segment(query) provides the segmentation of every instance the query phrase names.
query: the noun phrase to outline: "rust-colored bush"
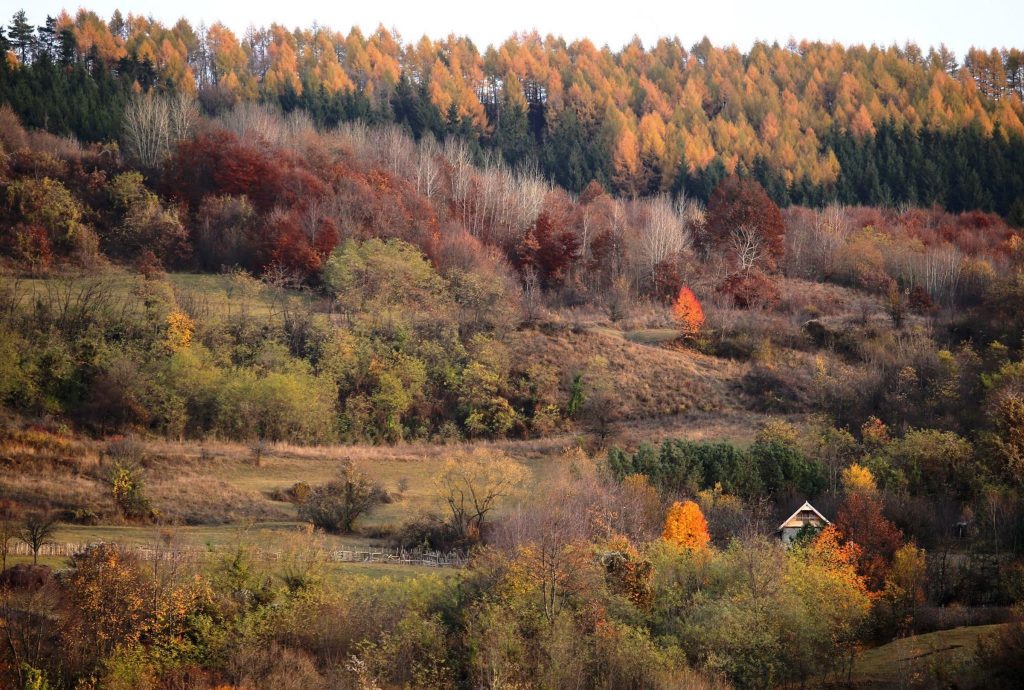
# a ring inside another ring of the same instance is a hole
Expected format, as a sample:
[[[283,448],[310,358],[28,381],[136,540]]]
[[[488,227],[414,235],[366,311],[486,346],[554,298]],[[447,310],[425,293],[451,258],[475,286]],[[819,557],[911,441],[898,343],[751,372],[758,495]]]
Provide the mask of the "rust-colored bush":
[[[743,308],[768,307],[775,305],[779,300],[780,294],[778,288],[773,280],[760,271],[752,271],[748,272],[737,272],[730,275],[719,285],[718,292],[730,296],[738,307]]]

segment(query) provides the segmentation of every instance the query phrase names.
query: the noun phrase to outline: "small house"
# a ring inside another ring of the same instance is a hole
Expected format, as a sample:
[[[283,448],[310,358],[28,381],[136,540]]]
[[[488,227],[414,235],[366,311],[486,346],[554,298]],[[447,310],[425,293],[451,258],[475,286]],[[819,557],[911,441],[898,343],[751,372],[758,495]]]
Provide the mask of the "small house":
[[[802,529],[809,526],[819,530],[831,523],[820,512],[806,501],[796,511],[779,526],[777,533],[784,544],[789,545]]]

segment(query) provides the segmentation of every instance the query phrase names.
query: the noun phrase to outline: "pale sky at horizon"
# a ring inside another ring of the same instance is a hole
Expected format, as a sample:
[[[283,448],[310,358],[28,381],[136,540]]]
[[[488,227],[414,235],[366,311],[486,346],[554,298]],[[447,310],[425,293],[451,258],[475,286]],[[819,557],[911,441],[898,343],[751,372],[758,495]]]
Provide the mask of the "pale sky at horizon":
[[[239,35],[250,25],[263,26],[276,22],[290,28],[311,26],[314,22],[345,33],[355,24],[366,33],[381,25],[398,31],[406,42],[418,40],[423,34],[435,39],[453,34],[469,36],[480,48],[501,42],[515,32],[532,30],[564,36],[569,41],[584,37],[617,50],[637,34],[647,47],[663,36],[678,36],[687,48],[707,35],[715,46],[734,44],[746,52],[755,40],[786,42],[789,38],[886,45],[912,40],[924,49],[944,43],[962,57],[969,47],[1024,47],[1024,0],[979,0],[969,3],[942,0],[903,2],[899,0],[864,0],[848,3],[799,0],[772,2],[744,0],[712,0],[666,3],[647,0],[598,0],[569,2],[526,0],[488,4],[479,1],[417,2],[406,0],[326,3],[307,0],[287,0],[278,3],[198,0],[181,0],[171,3],[148,0],[94,0],[72,4],[58,0],[0,0],[0,21],[7,22],[17,9],[25,8],[32,23],[41,24],[46,17],[66,9],[73,14],[80,5],[108,19],[114,10],[150,16],[170,25],[184,16],[193,26],[220,20]]]

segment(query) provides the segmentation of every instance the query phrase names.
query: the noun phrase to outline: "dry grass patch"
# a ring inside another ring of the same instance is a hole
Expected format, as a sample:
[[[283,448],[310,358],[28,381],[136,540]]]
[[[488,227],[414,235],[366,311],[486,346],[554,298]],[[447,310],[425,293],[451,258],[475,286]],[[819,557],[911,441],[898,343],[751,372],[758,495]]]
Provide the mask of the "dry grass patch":
[[[781,277],[776,280],[780,295],[780,299],[777,309],[778,313],[786,313],[803,320],[830,316],[869,313],[883,310],[880,298],[862,291],[830,283],[805,280],[796,278]]]
[[[680,414],[692,410],[721,410],[727,406],[729,384],[739,376],[743,367],[735,363],[710,357],[684,348],[670,347],[657,347],[629,342],[620,331],[606,328],[597,328],[589,331],[569,331],[551,335],[535,330],[521,331],[509,340],[513,356],[521,361],[535,362],[562,371],[586,373],[589,363],[597,357],[604,357],[614,378],[614,388],[622,393],[623,418],[646,418]],[[562,381],[563,395],[569,396],[571,381],[571,375]]]
[[[487,442],[453,445],[410,444],[395,446],[297,446],[289,444],[268,445],[258,467],[253,463],[250,448],[244,444],[178,444],[162,441],[145,444],[148,494],[163,516],[183,522],[212,524],[245,520],[295,520],[296,505],[274,498],[301,481],[312,487],[334,479],[343,462],[349,461],[391,494],[392,502],[377,506],[358,523],[362,529],[372,533],[390,532],[420,514],[440,510],[433,481],[450,455],[478,447],[501,451],[530,467],[536,467],[574,443],[570,436],[540,440]]]
[[[634,449],[642,443],[658,444],[667,439],[682,439],[701,442],[728,442],[741,447],[749,446],[753,442],[758,431],[767,421],[782,419],[799,426],[805,423],[806,416],[801,414],[785,415],[773,415],[741,410],[729,410],[721,412],[697,412],[684,415],[647,420],[635,420],[623,425],[611,445]]]
[[[98,478],[99,458],[99,444],[64,434],[32,427],[25,429],[6,429],[0,432],[0,496],[25,509],[48,509],[68,511],[88,510],[98,514],[113,511],[113,503],[103,482]]]

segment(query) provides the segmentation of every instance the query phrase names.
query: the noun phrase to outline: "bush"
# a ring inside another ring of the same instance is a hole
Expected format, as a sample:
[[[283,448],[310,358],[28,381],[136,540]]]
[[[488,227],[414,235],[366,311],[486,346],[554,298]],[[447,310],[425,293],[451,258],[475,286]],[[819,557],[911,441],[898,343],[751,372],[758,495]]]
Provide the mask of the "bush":
[[[383,489],[354,467],[351,462],[346,462],[339,471],[339,478],[313,489],[306,500],[299,507],[299,517],[310,522],[316,527],[330,533],[352,533],[357,519],[382,500],[384,493]]]
[[[974,490],[978,490],[983,477],[982,467],[974,461],[974,450],[970,442],[954,433],[928,429],[909,430],[903,438],[894,441],[885,448],[883,455],[891,466],[905,477],[911,493],[932,494],[955,490],[962,495],[968,495]]]
[[[296,482],[293,486],[288,489],[287,494],[290,500],[294,502],[301,503],[307,500],[312,490],[308,484],[304,482]]]
[[[113,499],[116,506],[121,515],[130,520],[143,520],[151,518],[153,514],[150,502],[144,493],[144,486],[140,471],[135,466],[118,463],[113,468],[110,479]]]
[[[291,366],[285,365],[286,371],[270,371],[261,376],[254,369],[238,369],[222,379],[216,394],[216,428],[232,438],[241,439],[257,438],[272,441],[313,442],[331,440],[334,436],[335,401],[337,394],[334,384],[325,378],[312,375],[304,362],[290,362]]]
[[[452,551],[463,545],[462,541],[454,527],[448,522],[435,515],[423,515],[406,523],[393,535],[393,540],[396,546],[405,549],[428,549],[445,552]]]
[[[722,294],[730,296],[738,307],[744,309],[759,307],[771,307],[778,303],[781,295],[777,286],[770,278],[760,271],[755,270],[748,272],[737,272],[730,275],[719,285],[718,290]]]
[[[67,253],[74,248],[77,235],[85,229],[82,220],[84,211],[78,200],[60,181],[44,177],[40,179],[34,178],[27,178],[16,180],[7,187],[7,204],[14,222],[20,221],[27,224],[44,228],[48,235],[49,242],[56,250]]]

